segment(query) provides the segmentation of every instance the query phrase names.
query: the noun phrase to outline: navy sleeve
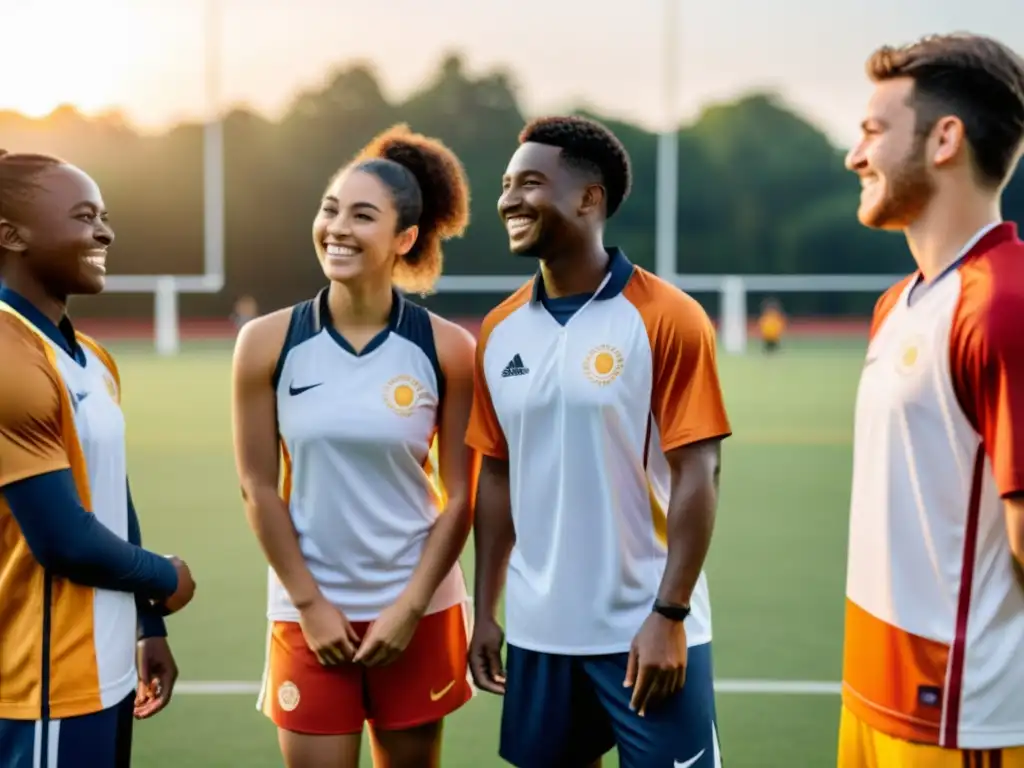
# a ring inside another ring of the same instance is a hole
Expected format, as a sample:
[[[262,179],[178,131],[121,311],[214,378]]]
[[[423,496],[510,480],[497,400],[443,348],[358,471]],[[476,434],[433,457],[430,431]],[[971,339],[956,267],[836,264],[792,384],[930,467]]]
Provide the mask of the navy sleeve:
[[[55,574],[82,585],[104,589],[134,593],[146,599],[164,600],[177,589],[177,571],[169,560],[121,539],[82,507],[70,469],[62,469],[11,483],[1,490],[33,555],[43,567]]]
[[[166,624],[158,608],[154,607],[152,603],[140,595],[136,595],[136,603],[138,615],[138,638],[141,639],[167,636]],[[128,542],[136,546],[142,547],[141,527],[131,493],[130,483],[128,483],[127,491],[128,511]]]

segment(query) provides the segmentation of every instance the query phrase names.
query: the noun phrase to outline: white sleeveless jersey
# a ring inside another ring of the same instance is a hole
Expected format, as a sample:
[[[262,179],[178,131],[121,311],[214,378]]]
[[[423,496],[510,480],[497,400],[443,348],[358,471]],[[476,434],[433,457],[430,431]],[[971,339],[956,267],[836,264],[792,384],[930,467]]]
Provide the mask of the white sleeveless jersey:
[[[34,657],[44,659],[42,669],[49,669],[48,679],[40,680],[38,661],[9,669],[0,669],[9,694],[16,689],[25,698],[8,707],[7,702],[0,702],[0,717],[37,717],[44,699],[51,718],[59,719],[92,713],[117,704],[135,688],[137,681],[135,658],[137,615],[134,594],[88,587],[49,577],[37,580],[27,577],[13,597],[3,596],[5,621],[22,629],[15,633],[30,637]],[[128,537],[128,510],[124,419],[119,402],[119,384],[113,362],[94,341],[78,334],[81,357],[76,359],[31,321],[7,303],[0,302],[0,312],[14,317],[46,344],[46,356],[65,390],[58,394],[63,404],[59,434],[48,435],[45,439],[61,441],[54,451],[66,454],[82,504],[107,528],[125,541]],[[18,376],[25,361],[8,361],[3,375]],[[16,571],[24,566],[10,561],[6,564]],[[32,584],[46,584],[42,590],[32,590]],[[51,452],[40,447],[41,456]],[[24,557],[32,558],[26,547]]]
[[[283,491],[306,563],[325,597],[355,621],[371,621],[401,595],[420,559],[427,536],[442,508],[439,486],[429,460],[445,389],[428,312],[395,293],[389,326],[358,355],[330,324],[326,289],[315,299],[296,305],[274,377],[280,434],[284,457]],[[437,590],[427,612],[435,613],[467,600],[461,568],[456,564]],[[268,615],[271,620],[294,621],[299,616],[283,586],[270,569]]]

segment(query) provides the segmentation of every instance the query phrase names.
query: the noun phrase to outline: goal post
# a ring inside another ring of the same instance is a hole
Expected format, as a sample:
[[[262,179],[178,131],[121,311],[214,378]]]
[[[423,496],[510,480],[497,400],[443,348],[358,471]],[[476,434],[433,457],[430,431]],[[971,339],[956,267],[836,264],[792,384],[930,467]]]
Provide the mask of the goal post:
[[[722,350],[728,354],[743,354],[747,347],[747,327],[752,314],[748,298],[749,292],[775,294],[784,293],[841,293],[864,292],[880,294],[905,277],[905,275],[851,275],[803,274],[781,275],[691,275],[679,274],[674,280],[675,284],[685,291],[700,292],[716,292],[720,295],[718,321],[718,337]]]
[[[747,348],[747,328],[753,313],[749,304],[748,293],[865,292],[880,294],[905,276],[901,275],[728,275],[678,274],[671,281],[685,291],[693,293],[715,293],[719,296],[717,318],[719,346],[725,354],[743,354]],[[154,295],[153,338],[155,351],[163,357],[178,354],[181,345],[180,330],[179,296],[183,293],[215,293],[223,288],[223,275],[206,275],[188,276],[162,275],[158,276],[113,276],[108,279],[108,290],[119,292],[150,293]],[[495,294],[495,302],[517,290],[530,276],[526,275],[445,275],[440,278],[436,287],[437,293]]]

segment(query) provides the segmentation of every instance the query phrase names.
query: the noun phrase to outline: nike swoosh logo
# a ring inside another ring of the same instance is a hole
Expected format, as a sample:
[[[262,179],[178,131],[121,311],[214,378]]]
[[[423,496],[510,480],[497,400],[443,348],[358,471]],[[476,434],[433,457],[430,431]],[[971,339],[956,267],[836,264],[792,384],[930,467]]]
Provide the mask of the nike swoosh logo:
[[[445,696],[448,692],[452,690],[456,681],[452,680],[448,685],[438,691],[430,690],[430,698],[432,702],[436,702]]]
[[[696,764],[699,759],[703,756],[706,750],[702,749],[699,753],[690,759],[684,762],[674,761],[674,768],[690,768]]]
[[[300,387],[295,387],[293,384],[289,386],[289,393],[291,396],[295,396],[322,385],[322,382],[314,384]]]

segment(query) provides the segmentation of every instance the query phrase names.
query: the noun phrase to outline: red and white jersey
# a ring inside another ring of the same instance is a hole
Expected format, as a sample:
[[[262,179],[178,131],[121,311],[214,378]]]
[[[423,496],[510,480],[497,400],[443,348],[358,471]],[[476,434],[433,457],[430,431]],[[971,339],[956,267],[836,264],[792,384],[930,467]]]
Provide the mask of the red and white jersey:
[[[871,727],[898,738],[962,749],[994,749],[1024,745],[1024,589],[1015,578],[1002,499],[1024,490],[1024,248],[1013,223],[986,226],[964,249],[963,257],[927,287],[914,274],[889,290],[877,304],[856,404],[843,681],[844,705]]]

